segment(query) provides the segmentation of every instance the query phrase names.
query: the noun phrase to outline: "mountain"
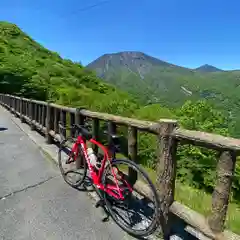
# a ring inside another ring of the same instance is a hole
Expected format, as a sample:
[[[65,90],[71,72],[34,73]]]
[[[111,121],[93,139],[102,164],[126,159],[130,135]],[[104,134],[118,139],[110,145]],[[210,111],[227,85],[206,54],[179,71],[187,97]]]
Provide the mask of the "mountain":
[[[192,71],[192,70],[169,63],[158,59],[141,52],[127,51],[126,52],[122,52],[110,54],[105,54],[97,59],[91,63],[87,65],[87,68],[97,71],[98,76],[107,78],[110,71],[117,71],[121,68],[125,69],[137,75],[144,80],[144,76],[151,72],[152,68],[159,67],[171,69],[178,70],[179,72]]]
[[[224,71],[211,65],[206,64],[204,65],[203,65],[195,69],[196,71],[208,73],[213,72],[215,72]]]
[[[162,107],[175,108],[181,106],[185,101],[190,100],[195,101],[201,99],[206,99],[228,116],[237,120],[240,116],[240,71],[223,71],[212,66],[205,65],[197,69],[192,69],[181,67],[155,58],[140,52],[129,51],[127,52],[121,52],[110,54],[106,54],[100,57],[86,67],[95,71],[98,76],[108,83],[114,84],[118,88],[128,92],[143,104],[151,104],[160,103]]]
[[[152,103],[159,102],[163,103],[162,99],[159,95],[159,89],[168,93],[168,89],[172,89],[179,88],[181,92],[182,98],[189,95],[189,91],[183,87],[185,86],[177,86],[175,78],[169,77],[173,72],[176,76],[186,74],[184,75],[194,74],[193,70],[174,65],[140,52],[129,51],[127,52],[123,52],[111,54],[105,54],[88,65],[87,68],[96,71],[97,76],[109,83],[113,84],[119,88],[127,91],[144,103]],[[173,102],[180,100],[178,99],[173,99]]]
[[[109,67],[113,68],[116,70],[120,67],[124,67],[129,68],[131,72],[132,71],[138,73],[140,77],[144,75],[150,71],[153,66],[169,67],[182,68],[180,67],[150,56],[141,52],[127,51],[126,52],[122,52],[111,54],[106,54],[100,57],[91,63],[87,66],[88,68],[97,69],[98,69],[104,72],[108,71]]]
[[[96,76],[93,72],[79,64],[75,63],[70,60],[61,58],[58,54],[43,47],[35,41],[14,24],[6,22],[0,22],[0,92],[24,96],[30,98],[55,101],[61,104],[86,107],[90,109],[115,113],[127,113],[125,106],[129,105],[128,110],[135,106],[135,101],[126,93],[117,89],[113,86],[104,82]]]

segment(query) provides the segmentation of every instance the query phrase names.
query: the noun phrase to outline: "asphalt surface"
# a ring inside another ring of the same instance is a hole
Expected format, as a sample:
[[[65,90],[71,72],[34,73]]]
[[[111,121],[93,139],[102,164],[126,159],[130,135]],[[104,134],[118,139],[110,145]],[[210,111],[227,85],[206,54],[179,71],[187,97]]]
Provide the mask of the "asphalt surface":
[[[112,239],[116,240],[131,239],[127,234],[120,229],[116,224],[111,221],[107,223],[101,222],[102,217],[100,209],[96,209],[88,196],[84,193],[76,190],[67,185],[61,177],[58,169],[55,164],[44,156],[33,142],[29,139],[27,135],[23,132],[12,122],[10,114],[0,106],[0,239],[3,240],[41,240],[56,240],[65,239],[69,240],[78,239],[105,240]]]

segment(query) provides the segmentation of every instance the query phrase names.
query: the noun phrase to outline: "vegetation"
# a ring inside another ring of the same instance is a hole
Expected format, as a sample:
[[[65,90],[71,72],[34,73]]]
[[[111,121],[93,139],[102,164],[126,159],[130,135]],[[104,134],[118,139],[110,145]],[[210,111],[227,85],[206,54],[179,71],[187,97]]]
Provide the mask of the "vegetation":
[[[5,22],[0,22],[0,92],[23,96],[36,99],[53,101],[63,105],[88,107],[88,109],[155,121],[161,118],[173,118],[178,119],[180,125],[188,129],[199,130],[227,135],[237,135],[238,125],[236,120],[240,97],[238,93],[238,72],[198,72],[172,65],[150,57],[146,59],[152,64],[144,63],[142,81],[133,73],[137,68],[133,72],[112,69],[110,82],[123,89],[123,83],[132,95],[122,91],[96,77],[94,73],[79,64],[62,58],[56,53],[46,49],[20,30],[16,25]],[[206,194],[212,191],[215,182],[216,152],[192,146],[180,146],[178,150],[178,181],[177,198],[181,201],[194,209],[204,213],[209,212],[205,208],[205,203],[201,205],[199,200],[209,202],[210,197]],[[156,137],[146,133],[139,133],[139,158],[144,167],[154,169],[156,165]],[[240,227],[239,205],[240,197],[240,164],[237,165],[234,181],[232,201],[236,202],[230,206],[231,213],[235,212],[236,219],[230,216],[228,226],[237,231]],[[191,91],[191,96],[181,90],[181,85]],[[145,55],[137,56],[138,61],[142,61]],[[229,117],[230,110],[235,117]],[[193,197],[187,198],[189,194]]]
[[[176,182],[176,187],[175,196],[176,200],[202,214],[205,216],[209,216],[211,213],[211,209],[212,197],[210,194],[203,191],[199,189],[193,188],[179,181]],[[231,202],[229,205],[227,218],[226,221],[226,228],[231,230],[236,233],[240,234],[240,207],[238,203]],[[146,169],[149,175],[153,182],[155,182],[156,178],[156,172],[151,169],[152,168],[148,168]]]
[[[122,113],[130,114],[137,106],[136,102],[131,98],[126,93],[119,91],[114,87],[104,83],[97,78],[93,73],[82,66],[69,60],[62,59],[57,53],[49,51],[37,43],[24,33],[15,25],[0,21],[0,91],[18,95],[22,95],[26,97],[33,97],[36,99],[44,100],[48,99],[66,105],[76,105],[102,111]]]
[[[182,107],[171,112],[165,108],[160,108],[156,109],[156,104],[146,107],[144,107],[136,111],[135,117],[140,117],[144,119],[157,120],[161,118],[171,118],[178,119],[179,124],[183,127],[190,130],[198,130],[220,134],[225,136],[229,136],[228,124],[228,120],[222,113],[217,110],[213,109],[211,105],[204,101],[193,102],[187,101]],[[177,175],[180,182],[185,183],[193,187],[204,190],[207,192],[212,192],[215,185],[215,180],[216,178],[215,173],[217,161],[218,159],[217,152],[203,148],[188,145],[186,146],[179,146],[177,153],[178,168]],[[146,166],[154,169],[156,165],[156,155],[155,150],[157,146],[156,139],[153,135],[146,133],[141,133],[139,137],[139,156],[142,163]],[[234,180],[233,193],[234,198],[236,201],[240,201],[240,197],[239,193],[240,189],[240,164],[237,163],[237,166]]]

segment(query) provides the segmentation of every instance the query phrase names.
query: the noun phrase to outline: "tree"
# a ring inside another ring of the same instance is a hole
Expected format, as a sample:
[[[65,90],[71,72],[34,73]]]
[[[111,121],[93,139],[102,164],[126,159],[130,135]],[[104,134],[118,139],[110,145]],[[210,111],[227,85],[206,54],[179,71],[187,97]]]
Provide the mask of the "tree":
[[[178,178],[182,181],[199,188],[204,188],[209,191],[212,191],[215,184],[215,172],[217,160],[218,156],[216,151],[211,150],[204,148],[196,147],[191,145],[187,146],[180,146],[177,153],[178,159]],[[180,109],[176,111],[179,121],[181,126],[187,129],[192,130],[202,131],[220,134],[227,136],[229,135],[228,126],[228,120],[222,113],[215,109],[206,101],[198,101],[194,103],[188,100]]]

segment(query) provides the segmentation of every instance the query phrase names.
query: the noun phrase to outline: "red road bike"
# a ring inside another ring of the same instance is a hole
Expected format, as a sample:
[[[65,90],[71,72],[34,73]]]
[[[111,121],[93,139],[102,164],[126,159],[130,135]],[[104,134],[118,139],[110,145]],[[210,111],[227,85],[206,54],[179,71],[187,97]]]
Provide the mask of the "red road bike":
[[[69,137],[65,138],[61,141],[58,156],[59,167],[64,180],[73,187],[78,187],[84,183],[88,174],[90,176],[91,182],[100,198],[100,200],[96,205],[96,207],[101,206],[105,208],[108,213],[119,226],[131,235],[138,236],[147,236],[153,233],[158,226],[160,214],[159,202],[156,190],[152,182],[144,170],[134,162],[127,159],[116,159],[116,153],[119,148],[119,137],[111,134],[109,135],[112,143],[108,148],[99,142],[93,139],[92,135],[85,126],[74,124],[70,129],[76,134],[76,138]],[[85,141],[89,141],[90,143],[99,147],[103,154],[96,155],[96,163],[92,163],[88,153],[88,147]],[[128,216],[131,215],[129,222],[126,222],[126,216],[122,213],[116,214],[115,207],[121,210],[126,210]],[[143,215],[143,210],[146,210],[147,218],[143,223],[139,223],[140,215]],[[135,173],[137,177],[137,180],[128,175],[126,169],[132,169]],[[77,180],[74,182],[66,176],[70,173],[77,175]],[[147,189],[144,194],[140,194],[139,189],[134,188],[135,184],[143,188]],[[63,163],[67,166],[73,163],[75,165],[75,169],[68,170],[64,168]],[[140,199],[133,195],[134,190],[136,190],[138,196],[141,196],[140,203],[136,201]],[[59,128],[66,130],[66,128],[59,122]],[[139,180],[141,175],[146,182],[146,184]],[[81,163],[80,167],[76,167],[77,161]],[[137,210],[137,214],[132,211]],[[148,226],[145,225],[149,222]],[[64,155],[66,158],[64,161]]]

